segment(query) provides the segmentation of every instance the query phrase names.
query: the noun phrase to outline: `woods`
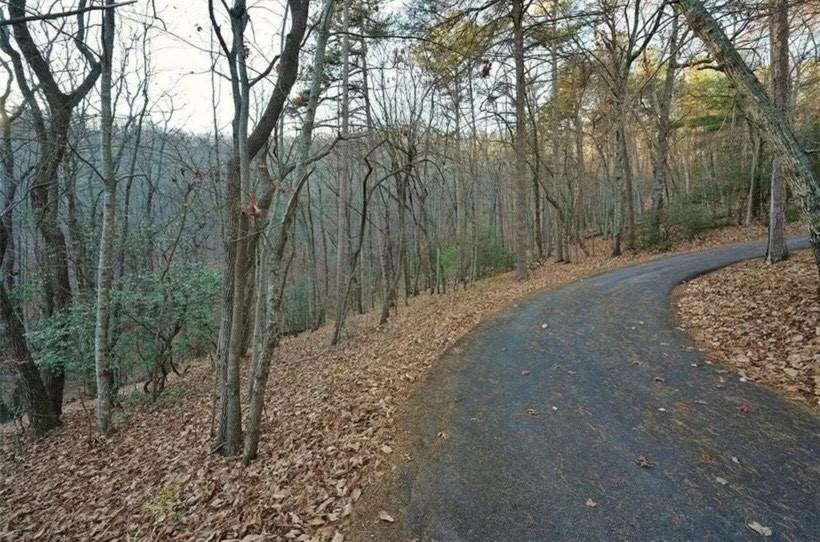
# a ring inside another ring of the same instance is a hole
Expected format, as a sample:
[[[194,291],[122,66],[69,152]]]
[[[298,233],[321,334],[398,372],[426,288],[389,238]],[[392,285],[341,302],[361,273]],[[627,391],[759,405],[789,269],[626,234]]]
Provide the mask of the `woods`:
[[[280,423],[265,394],[279,377],[280,343],[286,337],[332,327],[327,346],[340,353],[355,337],[348,328],[353,315],[376,314],[383,330],[416,298],[468,292],[482,280],[511,270],[522,283],[541,268],[560,274],[562,266],[593,258],[663,252],[718,227],[761,224],[769,230],[766,261],[774,265],[788,258],[787,231],[798,220],[809,235],[820,281],[820,49],[820,6],[811,1],[719,2],[688,0],[405,0],[282,0],[203,3],[99,0],[10,0],[0,5],[0,320],[4,356],[0,365],[0,413],[22,419],[46,439],[72,404],[92,419],[97,442],[113,442],[130,422],[124,405],[135,392],[159,403],[170,381],[184,381],[190,370],[205,366],[212,377],[209,438],[202,452],[241,460],[245,467],[262,460],[259,443]]]

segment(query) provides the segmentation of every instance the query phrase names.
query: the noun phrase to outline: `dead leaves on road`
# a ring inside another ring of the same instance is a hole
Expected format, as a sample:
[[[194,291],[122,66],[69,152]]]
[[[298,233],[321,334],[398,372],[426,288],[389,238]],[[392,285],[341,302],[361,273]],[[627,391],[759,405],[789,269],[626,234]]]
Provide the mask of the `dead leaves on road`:
[[[764,537],[769,537],[773,535],[772,530],[768,527],[763,525],[756,521],[752,521],[746,525],[750,528],[750,529]]]
[[[650,460],[646,457],[642,455],[636,458],[635,462],[639,467],[648,469],[654,467],[655,463]]]

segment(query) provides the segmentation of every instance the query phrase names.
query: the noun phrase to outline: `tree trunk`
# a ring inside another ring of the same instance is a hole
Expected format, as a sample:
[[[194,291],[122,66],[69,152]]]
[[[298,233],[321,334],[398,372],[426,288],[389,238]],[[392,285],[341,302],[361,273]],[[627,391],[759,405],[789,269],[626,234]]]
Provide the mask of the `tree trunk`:
[[[789,75],[789,24],[788,5],[786,0],[773,0],[771,4],[770,25],[771,61],[771,83],[774,106],[779,110],[784,120],[788,124]],[[771,264],[785,260],[788,256],[785,234],[786,216],[786,196],[783,163],[779,157],[775,156],[772,167],[769,222],[766,261]]]
[[[282,295],[287,271],[282,265],[282,259],[294,218],[300,190],[307,177],[315,114],[319,101],[327,41],[329,36],[334,0],[326,0],[321,13],[320,25],[313,62],[313,69],[308,106],[300,135],[298,161],[294,172],[295,188],[279,227],[278,236],[270,253],[269,265],[271,270],[267,290],[267,305],[266,314],[267,320],[261,342],[255,345],[251,369],[251,388],[243,452],[243,461],[246,465],[256,457],[260,433],[261,417],[264,405],[265,391],[272,355],[280,340],[281,332],[279,325],[281,314]]]
[[[654,175],[652,194],[652,209],[651,222],[652,230],[656,239],[660,239],[661,216],[664,204],[664,196],[666,192],[666,180],[668,171],[669,147],[669,138],[671,133],[670,112],[675,79],[677,72],[678,26],[678,16],[677,12],[673,15],[671,33],[669,40],[669,58],[667,62],[666,74],[656,99],[657,114],[656,129],[657,133],[652,155],[652,164]]]
[[[516,126],[515,139],[515,186],[514,190],[515,204],[515,232],[516,276],[517,280],[525,280],[528,275],[528,263],[527,259],[528,243],[527,174],[526,176],[527,165],[526,90],[523,21],[523,0],[512,0],[512,13],[514,37],[515,91]]]
[[[110,435],[111,407],[113,377],[109,362],[109,346],[113,265],[114,234],[116,225],[116,196],[117,186],[112,149],[113,112],[112,101],[112,72],[115,26],[115,10],[111,8],[105,11],[103,18],[102,38],[103,46],[102,56],[101,99],[101,141],[102,171],[104,186],[104,197],[103,220],[100,244],[98,265],[96,321],[94,350],[97,391],[97,429],[100,434],[106,436]],[[114,0],[106,0],[106,5],[112,5]]]
[[[758,128],[754,123],[750,123],[750,129],[752,141],[752,151],[749,186],[749,192],[747,198],[747,206],[744,224],[747,226],[751,225],[753,218],[759,217],[761,204],[760,171],[760,164],[762,153],[763,141]]]
[[[342,141],[343,147],[340,151],[341,158],[337,206],[337,243],[336,266],[336,313],[334,334],[332,340],[332,344],[336,344],[340,338],[344,320],[346,316],[348,299],[346,289],[348,271],[347,266],[349,258],[349,244],[350,234],[348,230],[349,222],[350,188],[350,171],[349,152],[346,146],[346,141]],[[341,113],[341,137],[346,140],[349,134],[349,80],[350,66],[349,22],[350,0],[342,0],[342,26],[344,33],[342,37],[342,90]]]
[[[14,250],[14,218],[15,198],[18,186],[18,180],[15,176],[15,167],[12,141],[11,120],[6,110],[6,95],[0,95],[0,161],[2,165],[0,172],[0,194],[2,198],[2,218],[0,218],[0,265],[2,272],[0,280],[0,352],[4,353],[3,358],[17,374],[21,381],[20,388],[23,392],[23,406],[31,424],[39,434],[45,434],[59,424],[59,420],[52,408],[39,371],[31,356],[26,339],[22,311],[14,303],[9,294],[9,290],[13,287],[15,257]]]

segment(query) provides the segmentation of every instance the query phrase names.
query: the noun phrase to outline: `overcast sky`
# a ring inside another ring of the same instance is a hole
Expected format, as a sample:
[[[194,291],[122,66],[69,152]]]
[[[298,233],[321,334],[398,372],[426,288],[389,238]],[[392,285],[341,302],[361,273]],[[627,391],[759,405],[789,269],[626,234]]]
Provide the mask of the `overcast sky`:
[[[212,131],[213,125],[211,79],[211,25],[208,15],[207,0],[165,0],[156,2],[160,22],[154,22],[155,29],[151,33],[151,52],[155,78],[151,86],[151,99],[158,100],[166,93],[159,109],[168,110],[171,100],[175,109],[173,124],[197,132]],[[282,0],[250,0],[251,25],[249,29],[252,50],[251,57],[252,66],[262,69],[279,51],[280,32],[285,14]],[[127,33],[137,31],[152,18],[144,16],[151,11],[146,1],[142,0],[136,5],[120,9],[120,32]],[[216,77],[219,96],[218,119],[222,127],[227,127],[231,120],[230,87],[224,79]],[[229,24],[223,16],[221,21],[227,40],[230,40]],[[217,68],[223,73],[227,72],[224,58],[219,58]],[[220,1],[215,1],[215,8],[220,17],[225,13]]]

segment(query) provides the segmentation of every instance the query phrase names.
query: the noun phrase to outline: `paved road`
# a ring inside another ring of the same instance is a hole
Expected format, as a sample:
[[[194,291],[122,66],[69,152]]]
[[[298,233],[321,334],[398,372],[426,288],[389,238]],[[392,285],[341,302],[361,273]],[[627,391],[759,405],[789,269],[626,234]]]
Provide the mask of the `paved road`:
[[[669,290],[679,282],[739,260],[762,255],[762,244],[752,244],[672,257],[611,272],[535,296],[475,330],[453,351],[449,385],[427,384],[427,413],[417,420],[420,456],[403,481],[404,521],[411,535],[423,541],[453,542],[598,541],[729,541],[766,540],[820,542],[820,417],[757,385],[739,382],[737,376],[708,365],[686,334],[676,328],[668,301]],[[754,520],[774,533],[767,539],[746,526]],[[643,469],[634,461],[642,455],[655,466]],[[591,498],[598,506],[584,505]],[[804,240],[792,246],[808,246]]]

